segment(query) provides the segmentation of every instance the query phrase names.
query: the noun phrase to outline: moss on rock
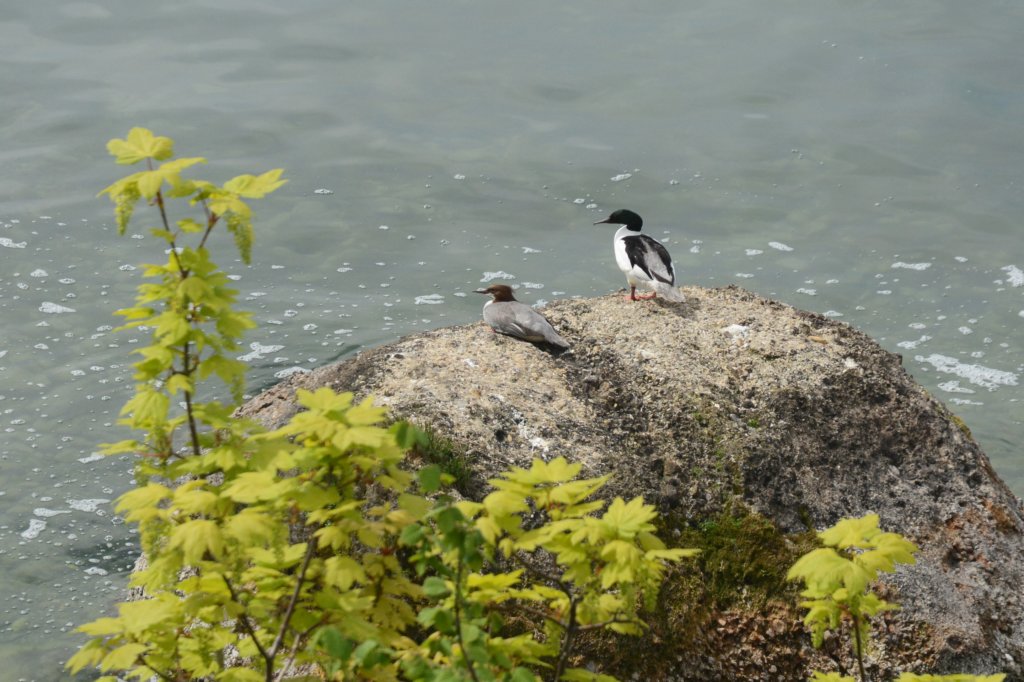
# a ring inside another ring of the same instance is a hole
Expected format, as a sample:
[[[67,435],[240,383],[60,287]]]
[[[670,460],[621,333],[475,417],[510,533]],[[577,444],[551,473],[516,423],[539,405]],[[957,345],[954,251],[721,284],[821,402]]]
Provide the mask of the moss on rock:
[[[771,301],[734,287],[711,290],[687,287],[685,304],[624,301],[618,296],[557,301],[544,312],[573,348],[557,358],[519,340],[492,334],[482,323],[421,333],[304,375],[296,375],[254,399],[242,412],[275,426],[295,412],[294,389],[322,386],[374,395],[398,417],[432,429],[446,445],[432,455],[466,467],[463,494],[478,499],[488,492],[487,480],[506,468],[561,455],[582,465],[585,476],[612,474],[607,496],[643,497],[665,515],[665,538],[673,545],[702,547],[706,554],[667,581],[649,636],[641,640],[594,642],[595,666],[639,679],[803,680],[810,668],[833,669],[829,657],[842,661],[840,651],[813,652],[798,620],[792,588],[781,582],[782,568],[800,553],[807,530],[871,511],[879,514],[884,528],[906,534],[922,548],[917,564],[901,570],[886,586],[904,609],[881,620],[882,643],[870,663],[882,677],[912,665],[917,672],[1008,671],[1010,680],[1021,680],[1024,656],[1024,509],[995,473],[963,423],[912,380],[894,355],[848,325]]]

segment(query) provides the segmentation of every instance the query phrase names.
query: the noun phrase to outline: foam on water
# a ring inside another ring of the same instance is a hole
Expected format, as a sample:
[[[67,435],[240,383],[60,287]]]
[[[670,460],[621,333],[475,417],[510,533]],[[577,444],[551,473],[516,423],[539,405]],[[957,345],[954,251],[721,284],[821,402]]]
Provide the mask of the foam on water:
[[[928,356],[915,356],[915,361],[932,365],[938,372],[952,374],[991,391],[995,390],[1000,386],[1016,386],[1018,382],[1018,375],[1014,373],[995,369],[976,364],[970,364],[962,363],[955,358],[938,354],[932,354]]]
[[[922,335],[919,339],[912,341],[902,341],[895,344],[899,347],[907,349],[916,349],[919,345],[928,341],[932,339],[932,337],[927,335]]]
[[[39,519],[31,519],[29,522],[28,528],[20,533],[20,536],[25,539],[29,540],[37,538],[39,535],[47,526],[46,522]]]
[[[951,380],[953,381],[944,382],[937,385],[940,390],[951,393],[963,393],[974,394],[975,390],[964,387],[960,387],[960,380]]]
[[[436,305],[444,303],[444,297],[439,294],[428,294],[428,295],[415,296],[414,303],[416,305]]]
[[[73,313],[77,310],[48,301],[42,303],[39,307],[39,311],[45,313],[50,314]]]
[[[41,518],[47,518],[70,513],[72,512],[69,510],[55,510],[47,508],[37,508],[32,511],[34,515]]]
[[[774,249],[785,252],[789,252],[794,250],[793,248],[783,243],[774,241],[768,243],[768,247],[769,246]]]
[[[297,366],[294,366],[275,372],[273,377],[280,379],[284,379],[296,374],[303,374],[308,373],[312,370]]]
[[[95,498],[91,499],[68,499],[67,503],[70,508],[77,511],[89,512],[90,513],[95,512],[103,505],[109,504],[110,500],[105,498]]]
[[[485,271],[482,278],[478,281],[482,283],[486,283],[496,279],[516,279],[515,275],[503,271],[489,272]]]
[[[1019,287],[1024,286],[1024,271],[1014,265],[1009,265],[1001,268],[1001,270],[1007,273],[1007,283],[1012,287]]]
[[[932,263],[928,262],[914,263],[908,263],[900,261],[892,263],[891,268],[896,269],[907,269],[919,271],[925,270],[931,267]]]
[[[285,347],[282,345],[264,345],[257,342],[250,343],[251,352],[238,357],[239,360],[246,362],[263,359],[265,354],[273,353],[281,350]]]

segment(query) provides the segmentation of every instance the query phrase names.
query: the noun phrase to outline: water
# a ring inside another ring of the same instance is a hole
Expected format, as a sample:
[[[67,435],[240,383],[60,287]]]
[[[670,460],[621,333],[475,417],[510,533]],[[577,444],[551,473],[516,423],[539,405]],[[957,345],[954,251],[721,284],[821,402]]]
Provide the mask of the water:
[[[486,281],[512,280],[526,302],[602,294],[625,284],[611,257],[611,228],[590,226],[615,208],[632,207],[673,252],[683,283],[716,286],[732,283],[852,323],[904,357],[905,366],[968,424],[1013,490],[1024,494],[1024,459],[1020,455],[1024,328],[1024,244],[1019,236],[1024,109],[1020,88],[1024,7],[1009,2],[803,3],[652,2],[609,8],[580,1],[495,3],[175,2],[156,6],[124,0],[61,3],[43,0],[6,6],[2,20],[0,226],[0,430],[0,658],[11,679],[63,680],[60,665],[79,640],[71,628],[103,613],[119,595],[135,552],[132,534],[107,504],[131,484],[128,460],[95,458],[96,443],[122,438],[112,425],[132,386],[128,352],[145,341],[137,333],[112,333],[112,310],[130,302],[141,263],[158,258],[157,245],[139,238],[156,219],[143,209],[125,238],[115,236],[109,202],[94,195],[120,174],[103,145],[139,124],[176,139],[178,155],[212,158],[198,173],[216,180],[282,166],[291,182],[256,208],[258,233],[253,267],[226,260],[261,327],[247,337],[252,393],[292,371],[308,369],[413,331],[478,320],[482,298],[468,292]]]

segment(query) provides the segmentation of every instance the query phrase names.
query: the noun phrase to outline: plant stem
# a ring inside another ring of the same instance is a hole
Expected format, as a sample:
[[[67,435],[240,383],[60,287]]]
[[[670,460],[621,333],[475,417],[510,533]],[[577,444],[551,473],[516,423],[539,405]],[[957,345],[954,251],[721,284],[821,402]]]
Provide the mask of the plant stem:
[[[555,673],[553,679],[557,681],[561,678],[568,661],[573,639],[577,629],[576,610],[577,612],[578,599],[576,595],[570,595],[569,620],[564,632],[561,645]]]
[[[866,675],[863,660],[863,646],[861,638],[860,620],[857,614],[852,614],[855,643],[855,650],[860,676],[862,682],[870,682]]]
[[[285,674],[287,669],[294,663],[300,643],[304,640],[317,628],[325,624],[328,620],[326,612],[318,621],[301,633],[298,637],[294,638],[292,646],[290,650],[286,661],[279,671],[277,676],[278,678],[277,682],[281,681]]]
[[[273,661],[281,647],[288,629],[289,623],[297,605],[310,563],[316,551],[316,540],[312,536],[307,542],[307,549],[301,566],[297,574],[296,585],[284,615],[277,635],[269,651],[270,658],[268,662],[265,678],[267,682],[273,682]]]
[[[148,664],[145,657],[140,655],[138,659],[142,666],[144,666],[153,672],[155,676],[168,682],[175,682],[176,677],[160,671]]]
[[[247,615],[243,613],[239,618],[240,623],[250,637],[261,656],[268,665],[268,669],[272,660],[265,648],[261,644],[254,629],[251,624]],[[239,601],[237,593],[225,574],[221,574],[233,601],[245,610],[245,606]]]
[[[211,233],[214,226],[218,220],[219,216],[211,212],[204,198],[201,203],[207,220],[207,227],[199,243],[198,248],[200,249],[204,248],[206,242]]]
[[[463,564],[464,564],[462,547],[460,546],[458,551],[456,572],[455,589],[454,614],[457,637],[467,669],[471,678],[475,682],[480,682],[468,653],[464,642],[461,621],[461,608],[462,594],[461,587]]]
[[[192,395],[191,391],[186,389],[184,395],[193,453],[197,457],[201,454],[201,450],[198,430],[192,400]],[[183,348],[183,357],[184,373],[188,376],[192,373],[189,371],[190,357],[190,342],[186,341]]]

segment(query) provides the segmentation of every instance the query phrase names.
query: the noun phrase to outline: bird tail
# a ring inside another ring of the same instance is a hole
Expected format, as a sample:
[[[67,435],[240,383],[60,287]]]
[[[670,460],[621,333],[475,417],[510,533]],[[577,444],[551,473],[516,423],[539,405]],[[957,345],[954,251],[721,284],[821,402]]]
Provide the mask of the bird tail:
[[[681,303],[685,301],[685,297],[679,289],[667,283],[655,280],[649,284],[655,292],[667,300],[672,302]]]

